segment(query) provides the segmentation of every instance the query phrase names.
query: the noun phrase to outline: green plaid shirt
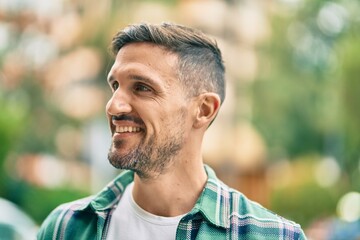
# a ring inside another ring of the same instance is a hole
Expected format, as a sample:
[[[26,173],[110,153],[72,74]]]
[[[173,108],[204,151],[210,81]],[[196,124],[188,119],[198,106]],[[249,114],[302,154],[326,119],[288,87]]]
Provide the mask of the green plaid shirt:
[[[191,211],[181,219],[176,232],[176,239],[182,240],[189,239],[264,239],[268,240],[275,239],[307,239],[299,225],[283,218],[273,213],[256,203],[249,200],[241,193],[228,187],[217,178],[213,170],[209,167],[205,166],[208,177],[206,185],[200,197]],[[79,240],[102,239],[106,239],[107,232],[112,214],[122,196],[122,194],[127,185],[133,181],[134,172],[129,171],[124,171],[119,176],[97,195],[59,206],[47,218],[43,223],[38,234],[38,239],[54,240],[73,239]]]

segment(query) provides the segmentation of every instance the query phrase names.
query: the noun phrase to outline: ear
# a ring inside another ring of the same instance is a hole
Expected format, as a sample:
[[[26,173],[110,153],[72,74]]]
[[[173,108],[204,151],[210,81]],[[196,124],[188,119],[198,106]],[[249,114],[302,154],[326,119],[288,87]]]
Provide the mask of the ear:
[[[204,93],[199,96],[200,97],[198,102],[196,115],[193,127],[198,129],[201,128],[206,127],[206,129],[215,118],[219,110],[220,106],[220,98],[217,93],[206,92],[208,93]]]

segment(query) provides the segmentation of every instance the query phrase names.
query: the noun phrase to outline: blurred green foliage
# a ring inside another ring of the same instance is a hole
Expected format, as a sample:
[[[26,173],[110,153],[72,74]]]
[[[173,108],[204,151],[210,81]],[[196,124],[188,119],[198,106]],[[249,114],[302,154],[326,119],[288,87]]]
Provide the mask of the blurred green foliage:
[[[12,173],[7,171],[13,163],[7,161],[10,152],[27,152],[48,151],[50,149],[45,143],[47,139],[42,137],[36,138],[28,127],[35,123],[34,129],[41,128],[41,124],[34,119],[40,116],[31,114],[30,106],[39,106],[33,102],[36,98],[29,99],[26,93],[22,91],[14,91],[6,92],[0,89],[0,108],[2,113],[0,115],[0,192],[0,196],[5,198],[15,203],[19,206],[35,220],[39,225],[51,211],[61,203],[68,202],[88,195],[89,191],[82,191],[66,187],[50,189],[37,187],[27,183],[14,177]],[[28,133],[24,138],[24,132]],[[30,91],[35,89],[29,88]]]
[[[308,1],[296,11],[285,14],[273,14],[272,19],[272,38],[259,47],[260,55],[260,65],[262,70],[253,85],[249,87],[253,98],[253,122],[266,141],[270,154],[270,159],[274,160],[283,158],[292,159],[297,157],[314,153],[335,157],[349,181],[347,186],[349,190],[360,190],[359,170],[360,148],[360,110],[358,106],[360,102],[360,56],[360,27],[359,20],[356,14],[359,4],[349,1],[319,1]]]
[[[89,192],[85,191],[79,191],[78,189],[74,189],[70,187],[64,186],[60,188],[54,188],[50,189],[37,187],[29,184],[23,181],[14,181],[9,182],[8,187],[9,191],[6,195],[6,197],[19,206],[21,206],[25,212],[29,214],[33,219],[33,220],[39,224],[46,218],[46,216],[60,204],[72,201],[76,199],[79,199],[89,195]]]
[[[342,161],[341,163],[351,181],[354,190],[360,191],[360,176],[359,172],[360,166],[360,107],[359,108],[360,100],[360,70],[359,66],[360,62],[360,47],[359,43],[360,39],[360,27],[358,25],[349,32],[348,37],[344,38],[340,43],[338,50],[340,56],[341,62],[340,76],[341,86],[342,108],[341,113],[343,125],[342,127],[343,151]]]
[[[25,115],[24,110],[18,103],[18,97],[16,93],[12,95],[12,99],[10,100],[8,94],[0,88],[0,107],[1,111],[0,118],[0,164],[0,195],[4,197],[6,190],[7,174],[5,170],[5,161],[9,152],[19,140],[20,134],[23,128],[24,117]]]
[[[331,189],[327,189],[319,187],[316,182],[314,182],[295,187],[290,187],[273,192],[271,201],[272,210],[280,215],[292,220],[300,224],[304,227],[308,226],[314,219],[325,218],[325,217],[334,216],[334,209],[336,209],[337,203],[339,199],[339,196],[334,194]]]
[[[336,213],[337,204],[342,195],[347,192],[348,187],[348,183],[341,181],[337,182],[334,186],[324,187],[319,185],[315,179],[313,173],[317,163],[321,158],[315,155],[307,155],[295,159],[292,163],[291,179],[283,186],[273,190],[270,204],[273,211],[302,225],[304,228],[308,226],[316,219],[316,220],[324,218],[335,217]]]

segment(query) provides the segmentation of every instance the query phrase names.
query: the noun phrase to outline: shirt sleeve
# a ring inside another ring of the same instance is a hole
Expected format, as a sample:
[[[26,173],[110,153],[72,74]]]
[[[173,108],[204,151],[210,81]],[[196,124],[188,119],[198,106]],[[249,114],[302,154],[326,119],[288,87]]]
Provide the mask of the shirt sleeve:
[[[59,239],[57,236],[59,232],[59,227],[61,224],[63,220],[63,214],[64,210],[60,205],[59,207],[52,211],[44,221],[41,225],[41,226],[37,234],[37,239],[40,240]]]
[[[306,237],[304,232],[301,228],[300,230],[300,234],[298,239],[301,240],[307,240],[307,237]]]

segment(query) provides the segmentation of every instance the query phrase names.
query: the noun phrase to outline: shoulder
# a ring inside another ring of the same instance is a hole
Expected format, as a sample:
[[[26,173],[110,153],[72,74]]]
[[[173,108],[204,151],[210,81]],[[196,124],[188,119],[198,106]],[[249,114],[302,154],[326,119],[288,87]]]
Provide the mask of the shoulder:
[[[232,231],[238,232],[240,235],[244,233],[257,233],[263,235],[268,236],[268,239],[273,239],[270,237],[285,239],[306,239],[306,238],[300,225],[277,214],[264,207],[258,203],[248,199],[245,195],[238,191],[225,186],[225,187],[229,193],[230,204],[230,209],[228,218]]]
[[[97,194],[92,196],[67,203],[61,205],[52,211],[42,224],[38,233],[38,239],[60,239],[57,237],[61,235],[61,239],[80,239],[79,235],[81,235],[82,239],[89,239],[85,236],[91,236],[96,235],[98,220],[103,223],[111,210],[116,206],[120,199],[124,190],[133,179],[133,173],[129,171],[124,171]]]
[[[306,238],[299,224],[284,218],[276,214],[257,203],[249,199],[242,193],[230,187],[217,178],[214,171],[209,167],[205,165],[208,176],[208,180],[204,190],[198,203],[198,207],[205,217],[207,221],[219,227],[227,229],[227,234],[239,237],[255,239],[285,239],[306,239]]]
[[[41,226],[38,232],[37,239],[52,239],[60,234],[62,230],[61,229],[75,216],[77,212],[85,209],[90,203],[94,197],[91,196],[86,198],[80,199],[72,202],[66,203],[60,205],[51,212],[44,221]]]

